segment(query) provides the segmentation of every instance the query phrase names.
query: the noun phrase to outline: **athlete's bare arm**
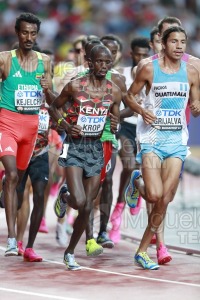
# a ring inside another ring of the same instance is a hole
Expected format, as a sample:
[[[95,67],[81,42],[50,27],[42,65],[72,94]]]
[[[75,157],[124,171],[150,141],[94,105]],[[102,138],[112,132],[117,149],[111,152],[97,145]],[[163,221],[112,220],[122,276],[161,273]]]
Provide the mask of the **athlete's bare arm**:
[[[125,106],[126,106],[125,102],[125,98],[127,93],[126,82],[125,84],[126,78],[121,74],[114,74],[116,73],[112,74],[112,78],[111,78],[114,83],[119,87],[122,93],[122,100]],[[130,117],[135,113],[128,107],[127,107],[120,111],[120,118],[122,119],[126,117]]]
[[[65,105],[68,100],[68,99],[72,99],[72,94],[73,96],[72,89],[72,84],[71,82],[67,84],[66,84],[62,91],[61,91],[60,95],[58,95],[50,106],[49,108],[49,112],[52,117],[56,122],[62,117],[59,111],[59,109]]]
[[[114,102],[112,106],[110,111],[111,127],[111,132],[115,133],[117,129],[117,125],[119,122],[120,112],[119,110],[120,104],[122,97],[122,92],[120,88],[117,85],[113,84],[113,92],[112,90],[113,102]]]
[[[121,100],[124,101],[124,99],[127,93],[127,90],[125,82],[126,80],[125,76],[121,75],[123,74],[118,74],[112,73],[112,75],[111,80],[118,86],[121,91],[122,96]]]
[[[190,86],[190,109],[193,116],[196,117],[200,115],[200,92],[199,88],[200,84],[199,79],[199,74],[197,70],[192,65],[188,63],[187,65],[188,79]]]
[[[143,117],[145,123],[147,124],[151,124],[156,118],[151,112],[147,110],[142,108],[138,103],[136,99],[137,99],[138,95],[144,86],[146,86],[148,92],[150,88],[152,83],[153,75],[153,67],[151,62],[150,62],[146,64],[145,64],[138,73],[137,73],[134,81],[130,87],[127,94],[126,99],[126,103],[128,107],[129,107],[135,112],[139,114]]]
[[[45,54],[41,53],[44,65],[44,74],[41,79],[40,83],[43,88],[43,92],[45,93],[46,102],[50,105],[55,99],[56,98],[56,94],[53,92],[52,75],[51,61],[49,56]]]
[[[3,80],[5,80],[9,73],[11,65],[11,55],[10,51],[6,51],[4,52],[0,52],[0,78]]]
[[[200,59],[196,57],[190,55],[189,57],[189,61],[188,62],[192,65],[193,65],[194,68],[198,71],[199,79],[200,81]]]
[[[63,118],[59,109],[63,107],[66,103],[71,103],[76,100],[75,95],[79,88],[79,80],[77,79],[78,80],[73,80],[66,84],[65,86],[58,97],[56,97],[56,98],[50,106],[49,109],[49,114],[57,124],[59,119],[60,121],[58,125],[59,125],[63,127],[65,131],[73,135],[77,135],[81,134],[81,126],[77,125],[72,126]]]

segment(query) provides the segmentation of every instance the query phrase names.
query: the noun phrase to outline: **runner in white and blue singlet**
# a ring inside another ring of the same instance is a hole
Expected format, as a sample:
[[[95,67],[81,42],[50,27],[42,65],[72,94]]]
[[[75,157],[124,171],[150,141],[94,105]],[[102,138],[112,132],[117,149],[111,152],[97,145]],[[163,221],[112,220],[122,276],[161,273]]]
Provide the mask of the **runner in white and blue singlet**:
[[[181,58],[185,51],[186,46],[187,36],[183,28],[176,26],[167,29],[163,34],[162,40],[163,48],[163,57],[147,63],[137,72],[135,80],[129,89],[126,101],[128,106],[139,114],[137,137],[138,136],[140,151],[138,158],[142,165],[142,180],[140,171],[137,170],[132,173],[130,189],[127,192],[127,199],[132,201],[128,205],[135,207],[139,194],[147,201],[155,204],[148,220],[148,224],[135,257],[136,262],[140,264],[144,269],[158,269],[159,267],[156,263],[151,260],[146,252],[153,236],[162,222],[166,213],[168,204],[172,201],[177,190],[182,163],[186,157],[187,151],[188,132],[187,128],[185,111],[190,95],[190,109],[194,117],[198,116],[200,112],[199,78],[197,70],[193,66],[182,61]],[[144,99],[143,106],[137,104],[135,97],[145,85],[147,89],[147,97]]]

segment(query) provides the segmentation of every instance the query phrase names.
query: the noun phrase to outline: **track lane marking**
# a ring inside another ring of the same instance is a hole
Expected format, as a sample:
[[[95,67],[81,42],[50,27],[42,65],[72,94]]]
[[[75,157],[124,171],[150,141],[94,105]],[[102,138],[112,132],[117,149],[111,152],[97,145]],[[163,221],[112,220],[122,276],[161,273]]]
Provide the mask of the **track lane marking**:
[[[129,274],[116,272],[99,269],[97,269],[86,267],[82,267],[83,270],[93,271],[97,272],[102,273],[113,275],[121,276],[131,278],[135,278],[149,281],[153,281],[157,282],[173,284],[187,286],[200,288],[200,284],[191,283],[178,281],[174,281],[165,279],[161,279],[157,278],[149,277],[142,276]],[[65,266],[63,262],[54,261],[46,259],[43,259],[43,262],[46,262],[52,264],[64,265]],[[6,248],[0,246],[0,250],[6,251],[5,250]],[[76,272],[80,272],[81,270],[79,271],[73,271]],[[64,298],[62,299],[66,299],[68,298]]]

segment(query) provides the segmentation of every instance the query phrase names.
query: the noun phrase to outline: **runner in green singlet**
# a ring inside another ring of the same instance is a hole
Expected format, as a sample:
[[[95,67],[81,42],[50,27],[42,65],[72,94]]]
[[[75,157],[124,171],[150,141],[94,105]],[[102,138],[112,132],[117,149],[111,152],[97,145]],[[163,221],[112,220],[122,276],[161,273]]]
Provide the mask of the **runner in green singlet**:
[[[40,20],[32,14],[28,13],[23,13],[16,19],[15,30],[19,43],[19,49],[0,53],[0,78],[2,79],[0,109],[0,159],[5,169],[5,177],[3,187],[5,202],[5,208],[8,231],[8,241],[5,256],[18,255],[15,229],[15,225],[17,206],[16,187],[20,182],[27,167],[32,154],[37,134],[38,124],[38,117],[39,109],[42,103],[43,93],[45,94],[47,101],[50,101],[52,94],[51,90],[52,86],[51,77],[50,59],[46,55],[44,56],[32,50],[40,28]]]

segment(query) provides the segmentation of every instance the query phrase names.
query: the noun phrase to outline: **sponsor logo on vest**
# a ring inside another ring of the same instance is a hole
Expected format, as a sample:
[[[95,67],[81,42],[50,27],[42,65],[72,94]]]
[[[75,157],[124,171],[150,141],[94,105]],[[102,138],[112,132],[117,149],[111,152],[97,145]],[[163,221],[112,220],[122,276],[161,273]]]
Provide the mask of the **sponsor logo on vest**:
[[[3,151],[14,152],[14,150],[9,146]]]
[[[167,89],[167,86],[154,86],[154,90],[156,90]]]
[[[21,71],[17,71],[13,76],[14,77],[22,77],[21,73],[19,72]]]

